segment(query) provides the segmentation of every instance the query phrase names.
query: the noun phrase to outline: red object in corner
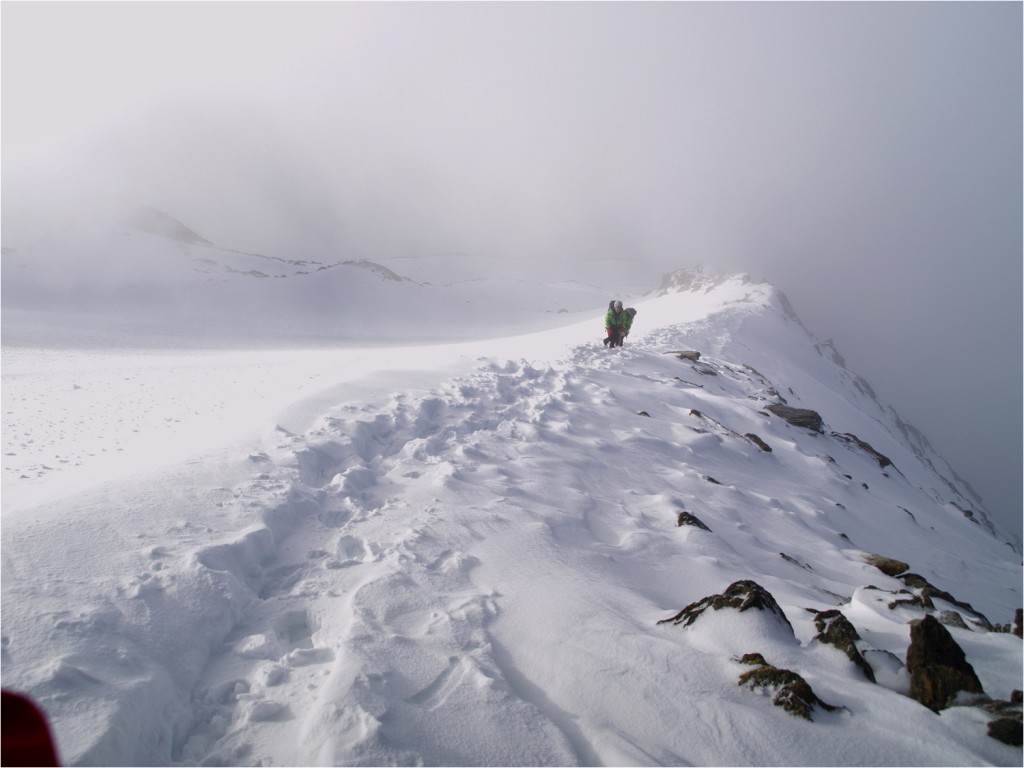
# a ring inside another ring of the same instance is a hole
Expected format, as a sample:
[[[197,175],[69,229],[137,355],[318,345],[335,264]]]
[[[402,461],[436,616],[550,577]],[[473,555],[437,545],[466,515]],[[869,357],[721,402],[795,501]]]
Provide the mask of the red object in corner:
[[[2,730],[2,743],[0,743],[0,763],[4,766],[58,766],[59,764],[53,739],[45,717],[39,708],[24,695],[4,690],[2,694],[2,708],[0,708],[0,730]]]

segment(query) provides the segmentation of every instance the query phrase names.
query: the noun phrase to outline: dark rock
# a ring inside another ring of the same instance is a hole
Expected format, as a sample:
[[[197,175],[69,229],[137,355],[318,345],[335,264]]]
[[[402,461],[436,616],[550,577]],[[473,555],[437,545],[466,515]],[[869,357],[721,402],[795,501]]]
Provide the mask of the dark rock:
[[[962,507],[954,501],[951,501],[950,504],[960,512],[965,518],[973,522],[978,523],[978,521],[975,517],[975,513],[973,510]]]
[[[927,586],[930,586],[929,582],[920,575],[913,573],[903,573],[897,577],[908,587],[915,589],[922,589]]]
[[[695,362],[699,360],[701,355],[700,351],[686,350],[682,351],[671,351],[664,354],[672,354],[676,355],[678,359]]]
[[[907,651],[907,668],[910,675],[910,696],[936,712],[949,706],[960,692],[983,694],[982,686],[972,666],[967,661],[964,653],[945,627],[932,616],[926,616],[922,619],[912,621],[910,631],[911,641]]]
[[[799,427],[806,428],[816,432],[822,432],[822,417],[816,411],[775,404],[765,406],[768,411],[783,419],[789,423]]]
[[[813,712],[817,707],[828,711],[834,711],[839,708],[828,704],[818,698],[808,683],[798,674],[787,669],[779,669],[765,662],[761,654],[746,654],[740,661],[745,664],[760,664],[754,669],[740,675],[738,685],[748,686],[753,690],[765,689],[774,692],[773,703],[794,715],[811,721]]]
[[[1021,702],[1012,702],[1013,696],[1011,693],[1011,701],[991,699],[983,699],[976,704],[977,707],[999,717],[1014,717],[1020,719],[1022,715]]]
[[[699,388],[703,388],[703,385],[688,381],[684,380],[677,376],[673,377],[675,381],[679,381],[689,386]]]
[[[866,563],[875,567],[884,573],[889,576],[895,577],[907,571],[910,566],[906,563],[891,558],[869,553],[864,559]]]
[[[1011,693],[1010,702],[1014,704],[1020,704],[1024,703],[1024,696],[1022,696],[1022,691],[1014,689]]]
[[[1022,638],[1022,624],[1024,624],[1024,618],[1021,617],[1024,615],[1024,610],[1018,608],[1015,613],[1013,628],[1012,632],[1018,637]]]
[[[1010,701],[992,700],[985,700],[976,705],[995,717],[988,722],[988,736],[1012,746],[1022,746],[1022,719],[1021,692],[1017,689],[1011,693]]]
[[[658,622],[658,624],[669,623],[686,626],[691,626],[707,609],[720,610],[726,608],[734,609],[741,612],[751,609],[761,610],[771,614],[793,634],[792,627],[784,612],[769,592],[755,582],[748,580],[733,582],[722,594],[709,596],[687,606],[673,616]]]
[[[1020,719],[1010,718],[1000,718],[988,722],[988,735],[997,740],[1012,746],[1021,746],[1024,741],[1024,726]]]
[[[956,627],[962,629],[969,630],[961,615],[955,611],[950,611],[940,611],[937,618],[943,625]]]
[[[813,570],[810,566],[800,562],[800,561],[784,553],[780,552],[779,555],[786,561],[798,566],[799,567],[809,571]]]
[[[739,660],[739,662],[746,665],[761,666],[767,666],[768,662],[764,658],[762,654],[758,653],[749,653],[743,655]]]
[[[889,610],[894,610],[898,607],[904,607],[917,608],[923,610],[934,607],[930,602],[926,602],[921,596],[911,593],[905,590],[901,590],[898,594],[908,595],[906,597],[896,599],[888,603]]]
[[[818,612],[815,617],[815,625],[818,631],[815,639],[825,644],[831,645],[844,652],[847,656],[863,673],[868,680],[875,683],[875,676],[872,668],[863,657],[855,643],[861,639],[855,628],[841,612],[835,609]]]
[[[836,605],[842,605],[850,602],[851,598],[849,595],[843,595],[826,589],[820,586],[814,586],[814,590],[832,599]],[[817,613],[817,609],[806,609],[812,613]]]
[[[893,464],[889,458],[877,451],[869,444],[851,433],[832,433],[833,437],[847,443],[852,443],[862,450],[869,454],[878,461],[880,468],[884,468]]]
[[[637,412],[637,415],[648,417],[651,415],[647,412],[642,410]]]
[[[975,622],[987,629],[991,629],[991,624],[985,616],[976,610],[969,604],[958,600],[949,593],[930,585],[921,590],[921,596],[931,604],[933,598],[938,598],[956,606],[974,615],[978,620]]]
[[[704,476],[704,479],[709,482],[716,485],[722,485],[722,483],[710,476]]]
[[[679,513],[677,520],[677,527],[681,527],[685,525],[693,526],[709,532],[712,532],[710,528],[701,521],[700,519],[688,512],[684,511]]]
[[[924,606],[929,609],[935,609],[933,599],[937,598],[957,607],[973,616],[971,621],[982,628],[991,630],[992,626],[988,619],[969,604],[958,600],[951,594],[934,586],[920,575],[911,573],[905,573],[896,576],[910,588],[920,590],[920,597]]]
[[[756,445],[763,451],[771,453],[772,449],[765,441],[755,434],[751,433],[747,433],[743,436],[745,437]]]

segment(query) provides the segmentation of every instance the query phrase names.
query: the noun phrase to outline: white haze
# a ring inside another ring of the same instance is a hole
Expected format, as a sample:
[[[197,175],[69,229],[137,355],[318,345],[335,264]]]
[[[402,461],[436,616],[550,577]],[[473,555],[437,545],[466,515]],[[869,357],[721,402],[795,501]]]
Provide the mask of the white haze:
[[[452,251],[492,260],[530,262],[541,280],[550,264],[586,271],[599,259],[630,257],[645,275],[700,262],[714,269],[742,269],[782,287],[816,335],[834,338],[847,363],[928,437],[983,497],[994,517],[1021,531],[1021,5],[1016,3],[707,3],[603,4],[285,3],[5,3],[2,8],[3,245],[17,249],[66,214],[88,219],[148,204],[167,211],[219,245],[294,258],[379,259]]]

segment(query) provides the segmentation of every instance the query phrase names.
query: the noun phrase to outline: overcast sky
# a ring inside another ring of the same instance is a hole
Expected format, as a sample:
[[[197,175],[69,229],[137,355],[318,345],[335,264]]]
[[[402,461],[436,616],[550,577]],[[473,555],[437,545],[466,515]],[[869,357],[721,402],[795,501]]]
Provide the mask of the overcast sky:
[[[1022,19],[1020,3],[295,3],[4,2],[2,8],[2,140],[4,244],[37,213],[84,201],[114,210],[148,204],[167,211],[219,245],[282,255],[358,258],[452,251],[499,259],[567,260],[580,263],[625,255],[664,271],[698,263],[768,279],[786,292],[812,333],[833,338],[850,367],[871,382],[881,398],[920,428],[985,499],[992,514],[1021,530],[1022,338]]]

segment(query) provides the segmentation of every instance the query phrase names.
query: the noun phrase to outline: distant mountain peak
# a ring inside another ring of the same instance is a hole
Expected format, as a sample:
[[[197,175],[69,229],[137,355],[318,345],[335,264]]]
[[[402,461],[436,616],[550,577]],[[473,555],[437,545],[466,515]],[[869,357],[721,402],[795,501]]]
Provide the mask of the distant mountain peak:
[[[128,221],[129,225],[140,231],[165,237],[182,243],[214,246],[211,242],[169,215],[150,206],[146,206],[138,209]]]
[[[702,265],[695,266],[679,269],[663,275],[661,284],[654,293],[659,296],[675,292],[704,290],[708,291],[731,279],[739,279],[745,284],[754,284],[759,282],[744,274],[731,274],[727,273],[711,274],[705,273]]]

